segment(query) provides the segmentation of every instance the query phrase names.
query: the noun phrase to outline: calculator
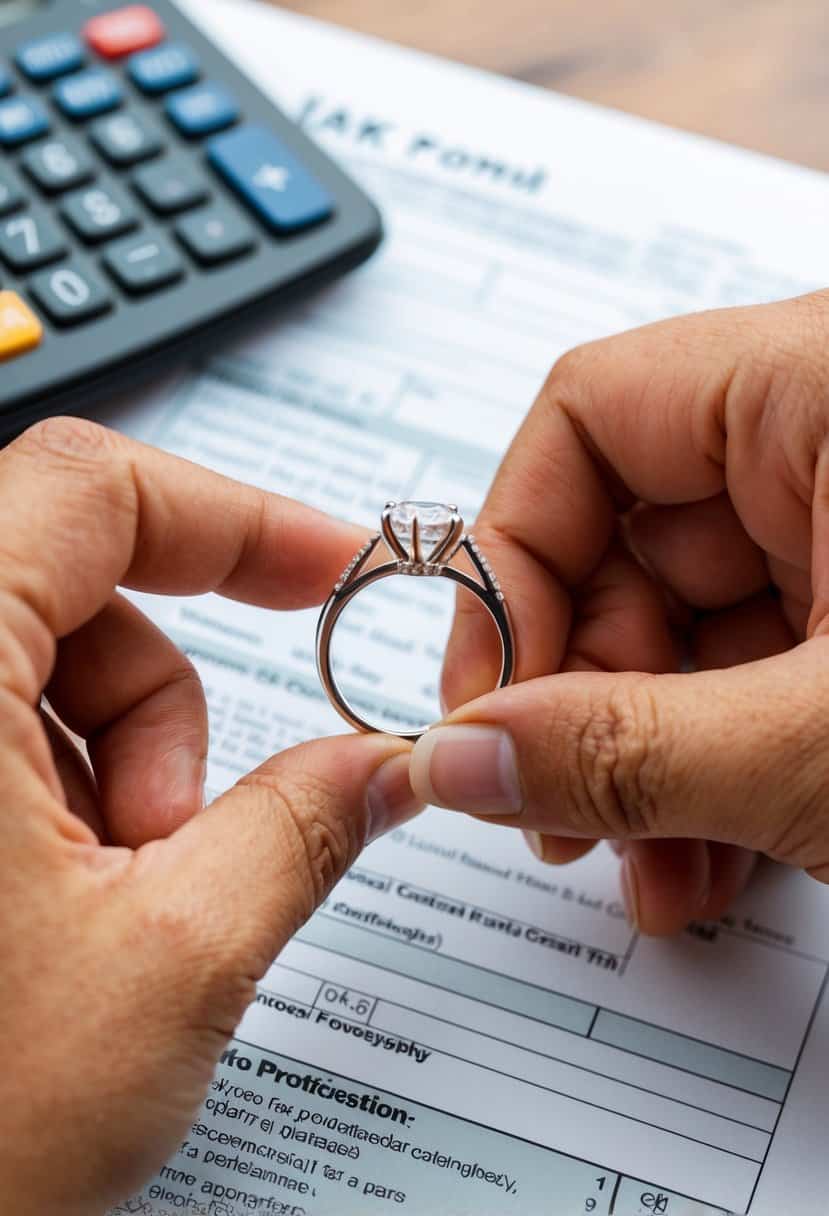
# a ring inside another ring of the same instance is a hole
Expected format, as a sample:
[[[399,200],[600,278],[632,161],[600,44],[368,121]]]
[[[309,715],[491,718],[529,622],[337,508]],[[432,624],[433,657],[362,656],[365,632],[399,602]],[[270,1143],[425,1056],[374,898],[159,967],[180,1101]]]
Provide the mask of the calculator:
[[[61,411],[88,412],[93,403],[152,374],[171,359],[212,350],[220,337],[243,329],[269,308],[286,306],[368,258],[381,239],[380,215],[367,196],[168,0],[117,7],[95,0],[52,0],[21,19],[0,27],[0,437],[7,439],[40,416]],[[274,79],[279,79],[279,45],[274,42]]]

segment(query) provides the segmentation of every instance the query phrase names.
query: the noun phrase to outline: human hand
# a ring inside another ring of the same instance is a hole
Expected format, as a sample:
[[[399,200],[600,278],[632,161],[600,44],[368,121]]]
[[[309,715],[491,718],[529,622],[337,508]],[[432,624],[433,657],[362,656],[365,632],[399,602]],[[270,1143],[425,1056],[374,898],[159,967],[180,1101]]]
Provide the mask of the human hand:
[[[557,363],[502,466],[474,531],[508,595],[516,636],[519,685],[481,697],[496,682],[499,658],[489,622],[473,597],[460,598],[444,672],[444,699],[456,711],[416,745],[412,765],[413,787],[423,799],[524,829],[536,854],[551,862],[573,861],[602,837],[620,843],[623,888],[632,917],[646,933],[673,933],[690,919],[719,917],[750,876],[756,850],[829,882],[829,742],[829,293],[788,302],[672,320],[577,349]],[[699,670],[680,675],[684,656]]]
[[[0,1107],[0,1209],[21,1216],[94,1216],[138,1187],[177,1148],[206,1092],[217,1058],[254,993],[255,982],[371,836],[409,817],[416,808],[408,783],[408,746],[387,736],[351,736],[314,742],[271,759],[203,811],[202,792],[207,733],[205,700],[198,678],[185,657],[115,587],[190,595],[210,591],[277,609],[318,603],[363,538],[359,532],[297,504],[241,485],[87,423],[61,418],[38,425],[0,454],[0,925],[0,1039],[4,1046]],[[59,718],[88,743],[91,772],[62,729],[39,713],[43,690]]]

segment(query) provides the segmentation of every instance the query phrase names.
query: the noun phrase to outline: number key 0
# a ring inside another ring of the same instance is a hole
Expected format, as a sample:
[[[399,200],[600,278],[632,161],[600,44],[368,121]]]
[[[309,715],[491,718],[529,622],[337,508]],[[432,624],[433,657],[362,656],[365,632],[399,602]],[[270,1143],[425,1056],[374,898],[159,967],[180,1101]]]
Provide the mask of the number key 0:
[[[81,323],[108,310],[112,302],[106,287],[92,270],[74,262],[39,273],[31,280],[30,290],[43,310],[56,325],[65,326]]]

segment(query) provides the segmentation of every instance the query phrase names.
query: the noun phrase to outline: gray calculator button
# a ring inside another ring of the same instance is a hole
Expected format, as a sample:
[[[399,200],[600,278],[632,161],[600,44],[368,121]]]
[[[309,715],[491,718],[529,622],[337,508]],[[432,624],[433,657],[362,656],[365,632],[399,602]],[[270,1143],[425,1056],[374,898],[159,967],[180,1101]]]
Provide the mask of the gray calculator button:
[[[0,164],[0,216],[5,215],[21,206],[24,201],[24,196],[9,172]]]
[[[39,211],[31,210],[8,218],[0,222],[0,254],[13,271],[22,273],[37,268],[61,257],[66,250],[66,243],[53,222],[46,214]]]
[[[184,161],[168,159],[143,167],[135,174],[134,184],[143,200],[160,215],[168,215],[180,212],[198,205],[207,200],[209,194],[208,183]]]
[[[178,280],[184,272],[183,263],[176,251],[160,233],[144,234],[117,242],[108,249],[104,262],[107,268],[124,290],[134,294],[151,292]]]
[[[130,112],[115,114],[99,120],[93,124],[90,130],[90,136],[96,148],[111,164],[120,167],[129,166],[156,155],[163,148],[160,133],[142,117]]]
[[[94,244],[122,235],[138,225],[138,216],[132,204],[121,191],[111,185],[90,187],[67,197],[61,210],[64,218],[75,232],[87,243]]]
[[[255,243],[255,235],[250,225],[240,216],[228,207],[216,205],[200,211],[180,221],[176,226],[176,233],[189,252],[202,264],[210,265],[239,256],[252,248]]]
[[[111,308],[112,300],[106,287],[93,271],[73,262],[38,273],[30,282],[29,287],[37,302],[52,321],[59,326],[69,326],[81,323],[99,315]]]
[[[48,140],[32,147],[22,156],[22,164],[27,174],[45,192],[53,194],[79,186],[93,177],[94,171],[91,160],[75,141],[62,138]]]

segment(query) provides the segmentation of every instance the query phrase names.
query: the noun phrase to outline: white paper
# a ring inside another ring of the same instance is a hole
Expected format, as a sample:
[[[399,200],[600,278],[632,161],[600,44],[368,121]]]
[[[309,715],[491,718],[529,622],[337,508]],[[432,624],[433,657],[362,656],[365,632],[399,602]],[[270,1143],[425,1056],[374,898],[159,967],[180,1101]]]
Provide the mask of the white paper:
[[[194,1130],[162,1175],[118,1212],[290,1213],[294,1216],[363,1213],[679,1214],[750,1210],[753,1216],[825,1212],[829,1178],[825,1149],[829,893],[803,876],[768,867],[725,921],[664,941],[640,940],[627,927],[617,895],[617,863],[604,848],[566,870],[536,864],[516,833],[435,810],[371,848],[274,965],[222,1066]],[[377,199],[387,220],[388,240],[370,265],[161,392],[111,412],[116,425],[199,462],[372,526],[389,497],[453,501],[472,519],[503,451],[554,358],[573,344],[672,313],[795,294],[829,279],[829,184],[823,176],[238,1],[188,0],[186,6]],[[313,666],[314,613],[270,614],[213,598],[179,601],[140,597],[143,604],[195,659],[207,689],[211,714],[210,789],[215,794],[282,746],[343,727],[323,697]],[[353,618],[350,690],[375,710],[421,722],[432,708],[450,601],[407,579],[403,591],[388,583]]]

